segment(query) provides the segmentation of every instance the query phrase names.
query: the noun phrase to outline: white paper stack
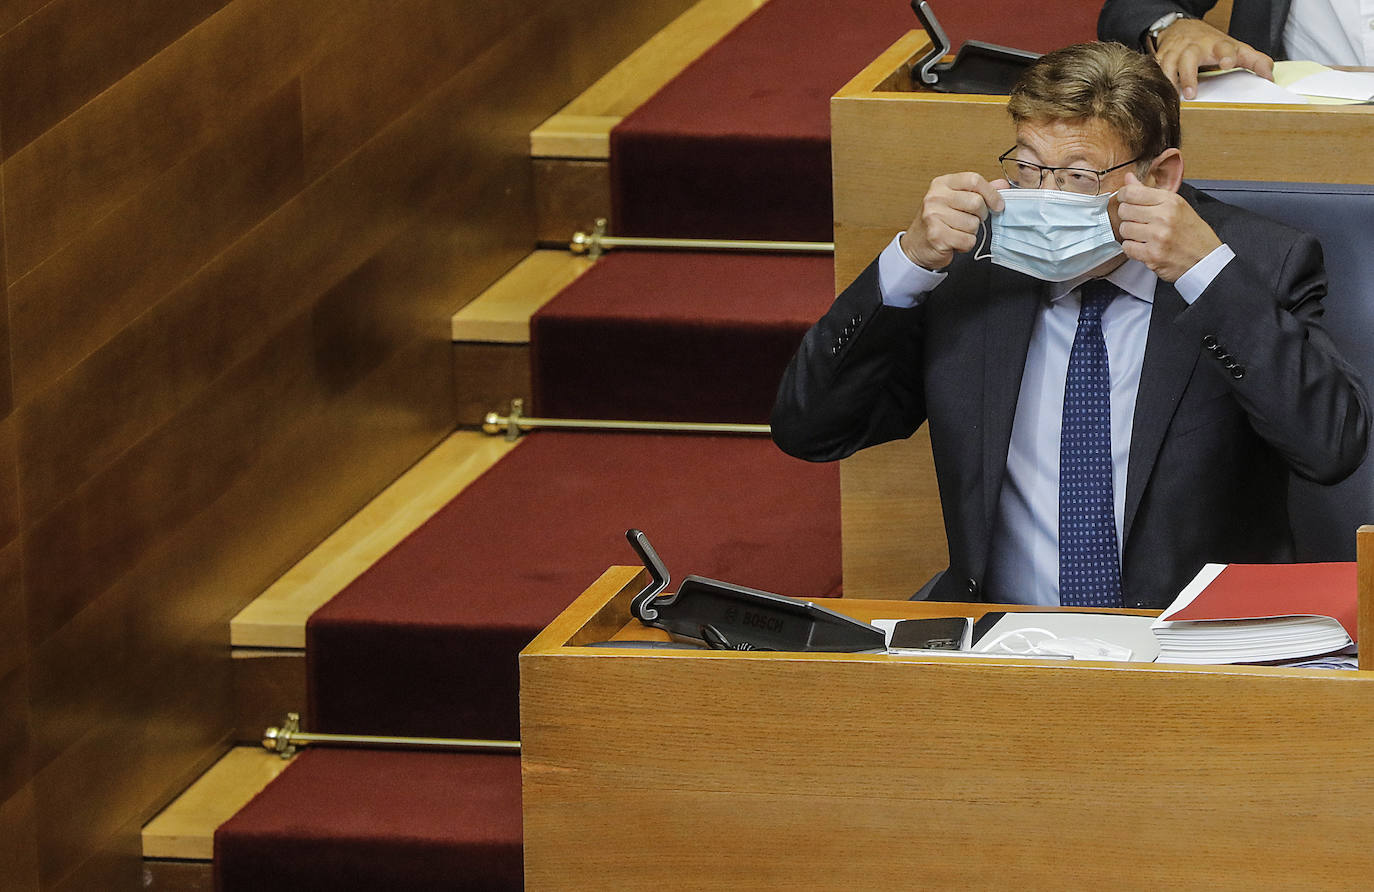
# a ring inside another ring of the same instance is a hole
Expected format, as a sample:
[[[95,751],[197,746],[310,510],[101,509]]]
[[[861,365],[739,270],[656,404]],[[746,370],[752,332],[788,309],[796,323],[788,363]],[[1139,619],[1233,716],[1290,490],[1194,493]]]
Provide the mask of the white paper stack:
[[[1208,564],[1151,627],[1161,647],[1157,662],[1196,664],[1262,663],[1294,660],[1341,652],[1354,652],[1353,639],[1341,621],[1328,613],[1340,615],[1354,625],[1354,565],[1320,564],[1264,565],[1236,565]],[[1346,575],[1350,582],[1347,608]],[[1219,581],[1224,570],[1228,575]]]

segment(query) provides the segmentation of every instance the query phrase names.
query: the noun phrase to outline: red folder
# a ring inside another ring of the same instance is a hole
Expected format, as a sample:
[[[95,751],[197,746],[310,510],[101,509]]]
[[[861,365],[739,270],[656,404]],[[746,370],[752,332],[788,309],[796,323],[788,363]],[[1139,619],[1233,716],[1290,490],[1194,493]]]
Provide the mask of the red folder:
[[[1230,564],[1187,606],[1167,617],[1171,620],[1205,621],[1212,620],[1237,620],[1297,616],[1325,616],[1337,620],[1349,635],[1353,643],[1357,638],[1358,596],[1356,562],[1329,562],[1297,564]]]

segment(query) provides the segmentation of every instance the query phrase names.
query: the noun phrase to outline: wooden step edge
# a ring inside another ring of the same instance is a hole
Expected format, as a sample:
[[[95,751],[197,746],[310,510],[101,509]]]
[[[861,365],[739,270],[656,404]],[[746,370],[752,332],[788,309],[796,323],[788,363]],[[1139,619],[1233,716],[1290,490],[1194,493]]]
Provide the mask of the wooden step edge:
[[[530,136],[530,156],[605,160],[609,157],[609,132],[619,121],[650,98],[692,62],[763,4],[767,0],[699,0],[633,52],[562,109],[534,129]]]
[[[305,622],[316,611],[517,445],[502,438],[474,431],[458,431],[448,437],[269,587],[231,621],[231,645],[238,648],[305,648]]]
[[[590,268],[593,262],[585,256],[574,255],[565,250],[539,250],[533,252],[451,317],[452,341],[457,342],[475,342],[525,344],[529,342],[529,320],[536,311]]]
[[[283,771],[289,763],[277,755],[259,747],[233,747],[185,791],[144,826],[141,834],[144,859],[163,859],[209,861],[213,859],[213,841],[215,830],[236,813]]]
[[[610,131],[622,121],[622,116],[606,115],[575,115],[560,112],[547,119],[530,133],[530,154],[533,159],[549,158],[608,161],[610,154]]]

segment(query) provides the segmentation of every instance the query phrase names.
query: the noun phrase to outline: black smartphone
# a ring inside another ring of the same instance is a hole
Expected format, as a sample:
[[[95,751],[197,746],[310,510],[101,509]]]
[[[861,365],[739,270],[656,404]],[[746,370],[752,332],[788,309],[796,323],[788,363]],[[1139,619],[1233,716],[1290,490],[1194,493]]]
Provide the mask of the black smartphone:
[[[906,649],[927,650],[962,650],[969,632],[971,621],[969,617],[935,617],[929,618],[902,620],[896,623],[888,646],[890,650]]]

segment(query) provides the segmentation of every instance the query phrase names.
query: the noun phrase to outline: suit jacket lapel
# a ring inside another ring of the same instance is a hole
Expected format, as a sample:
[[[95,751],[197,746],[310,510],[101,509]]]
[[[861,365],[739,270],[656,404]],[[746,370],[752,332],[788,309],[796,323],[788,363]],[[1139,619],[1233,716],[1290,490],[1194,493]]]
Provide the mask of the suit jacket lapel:
[[[1186,309],[1186,303],[1172,284],[1161,280],[1156,288],[1136,402],[1128,463],[1122,539],[1128,543],[1134,517],[1153,469],[1166,432],[1180,398],[1191,376],[1199,355],[1199,346],[1173,334],[1169,329],[1175,317]]]
[[[983,392],[984,518],[985,535],[990,538],[1002,481],[1005,474],[1012,428],[1027,353],[1037,314],[1048,293],[1046,283],[993,264],[990,278],[986,325]]]

